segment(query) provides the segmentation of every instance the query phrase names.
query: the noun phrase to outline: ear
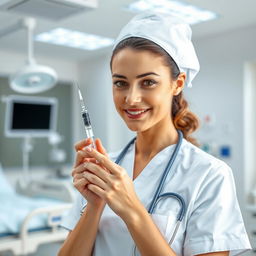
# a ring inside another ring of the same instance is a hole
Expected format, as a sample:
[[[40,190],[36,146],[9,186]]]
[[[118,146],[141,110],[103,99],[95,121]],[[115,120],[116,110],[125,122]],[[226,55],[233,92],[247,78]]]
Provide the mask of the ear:
[[[176,96],[183,90],[185,83],[186,78],[186,74],[183,72],[181,72],[178,77],[177,80],[174,81],[173,88],[173,95]]]

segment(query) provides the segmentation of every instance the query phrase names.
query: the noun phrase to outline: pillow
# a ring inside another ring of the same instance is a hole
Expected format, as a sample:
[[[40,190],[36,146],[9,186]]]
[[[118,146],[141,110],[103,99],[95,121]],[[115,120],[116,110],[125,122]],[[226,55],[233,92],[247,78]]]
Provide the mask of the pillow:
[[[0,192],[1,196],[3,194],[14,194],[15,192],[15,190],[14,189],[6,178],[2,168],[1,162],[0,164]]]

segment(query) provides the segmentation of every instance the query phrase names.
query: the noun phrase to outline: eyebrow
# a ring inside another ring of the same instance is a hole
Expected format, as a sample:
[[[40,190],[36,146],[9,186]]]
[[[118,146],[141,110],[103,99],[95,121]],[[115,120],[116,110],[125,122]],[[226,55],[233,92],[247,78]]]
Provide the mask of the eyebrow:
[[[135,77],[138,78],[140,78],[150,75],[160,76],[156,73],[152,72],[146,72],[148,73],[141,74]],[[111,76],[114,78],[120,78],[127,79],[127,77],[119,74],[115,74],[115,73]]]

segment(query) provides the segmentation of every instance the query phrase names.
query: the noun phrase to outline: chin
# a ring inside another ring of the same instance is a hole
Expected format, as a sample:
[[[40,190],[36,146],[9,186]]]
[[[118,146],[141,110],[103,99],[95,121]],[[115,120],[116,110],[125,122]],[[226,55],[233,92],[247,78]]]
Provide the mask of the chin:
[[[130,128],[128,129],[134,132],[142,132],[147,130],[150,128],[144,128],[146,127],[141,125],[137,124],[139,125],[133,124],[132,124],[125,122],[127,127]]]
[[[122,118],[129,130],[130,130],[134,132],[142,132],[147,130],[151,128],[152,126],[152,124],[147,121],[149,120],[130,120],[125,117],[126,116],[121,115]]]
[[[126,127],[127,125],[128,129],[134,132],[136,132],[140,131],[140,128],[133,125],[128,125],[126,122]]]

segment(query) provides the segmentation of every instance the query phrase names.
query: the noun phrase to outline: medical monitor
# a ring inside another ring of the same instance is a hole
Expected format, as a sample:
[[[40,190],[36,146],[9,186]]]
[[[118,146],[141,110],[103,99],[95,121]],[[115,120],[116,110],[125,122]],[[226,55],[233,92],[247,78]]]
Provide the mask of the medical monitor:
[[[45,137],[49,136],[51,132],[54,132],[56,128],[57,108],[57,100],[56,98],[25,96],[12,95],[7,97],[6,113],[5,120],[5,135],[8,137]]]

